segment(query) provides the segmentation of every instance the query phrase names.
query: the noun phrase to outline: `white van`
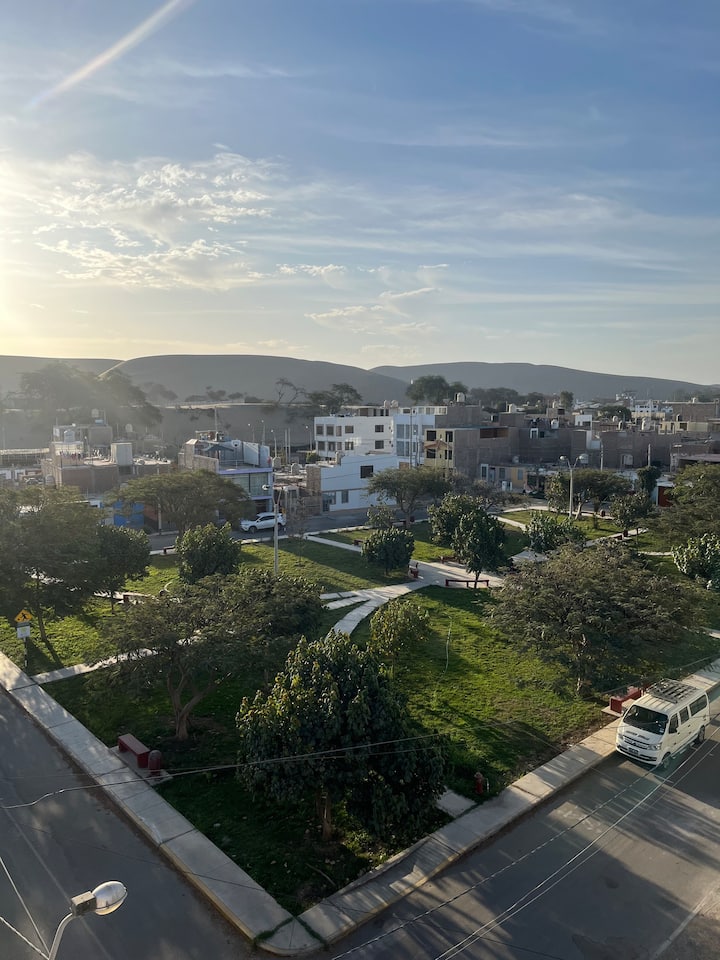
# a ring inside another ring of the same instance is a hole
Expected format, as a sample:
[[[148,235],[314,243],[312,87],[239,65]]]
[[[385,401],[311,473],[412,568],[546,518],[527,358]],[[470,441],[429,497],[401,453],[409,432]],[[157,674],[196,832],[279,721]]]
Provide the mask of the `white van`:
[[[643,696],[631,703],[621,717],[616,736],[616,750],[623,754],[658,767],[666,767],[672,756],[693,741],[699,744],[704,740],[706,728],[709,722],[709,704],[707,694],[702,690],[689,684],[674,680],[662,680],[647,689]]]

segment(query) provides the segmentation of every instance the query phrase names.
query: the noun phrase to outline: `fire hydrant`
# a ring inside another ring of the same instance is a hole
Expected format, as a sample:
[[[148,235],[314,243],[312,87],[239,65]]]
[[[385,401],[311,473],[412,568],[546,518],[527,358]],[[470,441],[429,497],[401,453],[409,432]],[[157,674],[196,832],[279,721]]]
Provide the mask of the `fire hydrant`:
[[[489,791],[489,783],[483,774],[479,771],[474,775],[475,785],[475,792],[479,795],[483,795]]]

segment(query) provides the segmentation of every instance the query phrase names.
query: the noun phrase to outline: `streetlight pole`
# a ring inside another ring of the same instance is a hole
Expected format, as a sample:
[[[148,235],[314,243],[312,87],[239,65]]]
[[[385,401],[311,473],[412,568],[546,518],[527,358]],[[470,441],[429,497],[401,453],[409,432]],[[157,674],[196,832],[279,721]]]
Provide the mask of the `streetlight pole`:
[[[585,463],[587,462],[587,455],[581,454],[575,459],[574,463],[571,463],[568,457],[561,456],[559,461],[568,463],[570,483],[569,484],[569,499],[568,516],[571,520],[573,515],[574,491],[574,467],[576,467],[578,462]]]
[[[272,493],[274,511],[273,539],[274,553],[274,573],[276,577],[279,573],[279,548],[278,525],[278,506],[279,496],[283,490],[278,490],[276,495],[276,489],[274,485],[264,485],[263,489]]]
[[[56,960],[59,947],[64,931],[71,921],[77,917],[93,913],[103,916],[113,912],[120,907],[126,898],[127,891],[124,885],[118,881],[108,881],[98,886],[91,892],[87,892],[73,897],[70,902],[71,912],[61,920],[56,931],[47,960]]]

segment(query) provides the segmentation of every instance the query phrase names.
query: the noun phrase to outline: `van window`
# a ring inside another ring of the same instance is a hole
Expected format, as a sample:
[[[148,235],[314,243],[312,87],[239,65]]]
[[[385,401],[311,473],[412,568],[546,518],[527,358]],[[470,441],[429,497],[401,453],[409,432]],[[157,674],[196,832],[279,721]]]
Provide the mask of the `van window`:
[[[687,723],[689,720],[689,711],[687,707],[685,707],[680,710],[679,714],[681,723]]]
[[[697,699],[690,704],[690,711],[691,715],[695,716],[700,713],[703,712],[706,707],[706,699],[704,696]]]
[[[667,716],[663,714],[641,706],[633,705],[626,712],[623,717],[623,722],[631,726],[658,734],[664,733],[667,723]]]
[[[678,717],[679,716],[675,715],[670,719],[669,730],[670,733],[674,733],[678,731]]]

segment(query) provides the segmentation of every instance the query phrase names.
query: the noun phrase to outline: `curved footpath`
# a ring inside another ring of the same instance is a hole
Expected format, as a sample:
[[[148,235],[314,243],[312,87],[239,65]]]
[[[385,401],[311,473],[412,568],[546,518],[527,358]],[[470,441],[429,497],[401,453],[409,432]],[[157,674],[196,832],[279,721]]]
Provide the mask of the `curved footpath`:
[[[307,955],[346,935],[423,883],[593,768],[614,752],[616,720],[509,786],[496,797],[477,806],[458,796],[455,810],[451,794],[445,809],[460,816],[340,891],[295,917],[155,792],[152,786],[65,710],[39,685],[55,675],[31,678],[0,653],[0,685],[85,773],[89,775],[156,848],[160,849],[230,922],[265,950],[279,956]],[[418,563],[418,578],[405,584],[327,596],[328,606],[338,607],[364,601],[339,621],[335,628],[350,633],[361,620],[388,600],[431,584],[445,586],[446,577],[458,576],[458,565]],[[720,659],[687,680],[708,691],[720,685]],[[356,550],[360,548],[331,541],[334,546]],[[490,577],[491,584],[500,583],[500,578]],[[83,668],[66,668],[76,674]]]

